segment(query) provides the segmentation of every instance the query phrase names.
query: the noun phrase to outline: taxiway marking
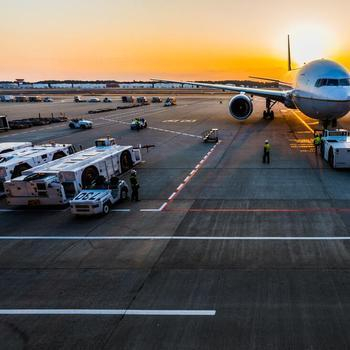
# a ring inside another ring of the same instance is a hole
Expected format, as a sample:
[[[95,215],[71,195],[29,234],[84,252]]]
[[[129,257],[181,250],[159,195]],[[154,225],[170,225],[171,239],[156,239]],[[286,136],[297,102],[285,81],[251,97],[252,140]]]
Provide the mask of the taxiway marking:
[[[156,310],[148,309],[144,310],[140,309],[75,309],[0,309],[0,315],[62,315],[66,316],[75,315],[81,315],[110,316],[121,315],[130,316],[216,316],[216,310]]]
[[[221,142],[220,140],[219,142],[214,145],[200,161],[195,167],[189,174],[176,189],[168,198],[168,201],[161,206],[161,210],[158,211],[161,211],[166,210],[167,206],[173,202],[173,201],[183,189],[189,182],[198,172],[205,162],[215,149]]]
[[[292,111],[292,112],[299,120],[312,134],[314,134],[314,130],[298,115],[295,111]]]

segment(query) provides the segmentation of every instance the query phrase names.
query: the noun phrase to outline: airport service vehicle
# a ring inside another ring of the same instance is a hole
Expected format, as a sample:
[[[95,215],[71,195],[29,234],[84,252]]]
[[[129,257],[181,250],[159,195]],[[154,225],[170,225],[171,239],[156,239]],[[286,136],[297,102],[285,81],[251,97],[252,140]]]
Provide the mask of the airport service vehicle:
[[[69,127],[72,129],[91,129],[93,125],[92,121],[84,120],[86,119],[72,119],[69,123]]]
[[[1,143],[0,144],[0,154],[9,153],[7,152],[12,152],[19,149],[31,147],[33,143],[29,142],[3,142]]]
[[[74,199],[70,201],[70,206],[72,214],[79,215],[93,215],[102,214],[107,215],[110,211],[112,205],[119,201],[127,199],[129,188],[125,181],[119,180],[114,189],[98,189],[84,190],[79,193]]]
[[[150,104],[147,98],[143,96],[139,97],[137,97],[136,102],[139,104],[144,105],[148,105]]]
[[[7,117],[5,116],[0,116],[0,130],[6,131],[10,129],[9,124],[7,120]]]
[[[93,97],[89,99],[88,102],[91,103],[97,103],[101,102],[99,98]]]
[[[75,150],[73,146],[69,144],[51,144],[38,145],[19,149],[14,151],[5,153],[0,156],[0,193],[3,193],[3,183],[8,180],[21,176],[24,171],[55,160],[62,158],[75,152]]]
[[[328,162],[332,168],[350,168],[350,135],[349,131],[342,129],[338,129],[334,130],[324,130],[323,132],[321,144],[321,154],[322,158]]]
[[[54,102],[53,101],[53,99],[49,97],[45,97],[43,100],[43,102],[48,103]]]
[[[33,102],[31,103],[38,102],[42,102],[42,98],[39,96],[29,96],[28,98],[28,102]]]
[[[147,128],[147,121],[143,118],[137,118],[133,119],[130,125],[131,130],[139,130]]]
[[[133,96],[122,96],[122,102],[125,103],[134,103],[135,101],[135,97]]]
[[[112,100],[110,98],[106,97],[103,99],[104,104],[105,103],[112,103]]]
[[[152,97],[152,103],[161,103],[163,101],[161,97]]]
[[[74,98],[74,102],[79,103],[84,102],[88,102],[80,97],[82,96],[75,96]]]
[[[28,98],[25,96],[16,96],[15,98],[15,102],[28,102]]]
[[[251,78],[278,83],[283,90],[274,90],[254,88],[239,87],[222,84],[215,84],[196,82],[187,82],[156,79],[161,82],[186,84],[237,93],[230,101],[228,107],[230,115],[239,121],[243,121],[250,117],[253,112],[253,95],[262,97],[266,99],[266,108],[263,114],[263,119],[274,119],[274,112],[271,108],[278,102],[282,103],[286,108],[299,110],[309,117],[318,120],[322,123],[324,128],[327,128],[329,124],[336,128],[337,119],[344,117],[350,110],[350,76],[348,71],[342,66],[336,62],[324,59],[316,60],[306,64],[298,70],[292,69],[291,61],[290,42],[288,35],[288,71],[296,71],[295,85],[275,79],[256,77]]]
[[[0,102],[15,102],[16,100],[15,96],[9,95],[3,95],[5,96],[1,96],[0,100],[2,101]]]
[[[8,204],[13,205],[65,205],[79,193],[85,189],[89,189],[95,183],[97,178],[103,176],[108,182],[113,176],[117,176],[127,171],[140,162],[141,162],[141,153],[140,149],[135,149],[131,146],[124,146],[116,145],[114,138],[97,139],[94,147],[81,151],[69,156],[24,172],[20,177],[5,182],[4,186],[6,191]]]
[[[165,102],[164,104],[164,108],[165,107],[175,106],[176,104],[176,98],[172,97],[168,97]]]

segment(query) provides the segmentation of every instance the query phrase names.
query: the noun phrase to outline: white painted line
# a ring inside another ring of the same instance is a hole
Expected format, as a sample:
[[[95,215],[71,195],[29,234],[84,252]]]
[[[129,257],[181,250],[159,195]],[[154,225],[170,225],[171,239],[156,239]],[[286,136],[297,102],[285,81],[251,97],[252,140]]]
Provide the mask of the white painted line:
[[[113,209],[110,211],[115,212],[129,212],[132,210],[130,209]]]
[[[236,237],[228,236],[0,236],[0,241],[17,241],[21,240],[42,241],[62,241],[66,240],[69,241],[73,240],[82,241],[101,241],[140,240],[172,240],[179,241],[183,240],[188,241],[196,241],[200,240],[207,241],[280,241],[350,241],[350,236],[297,236],[234,236]],[[160,209],[142,209],[145,211],[147,210],[151,211],[160,211]]]
[[[192,175],[196,173],[195,169],[194,171],[193,169],[190,173],[190,175]]]
[[[119,315],[134,316],[216,316],[216,310],[154,310],[150,309],[146,310],[137,309],[133,310],[123,309],[0,309],[0,315],[63,315],[67,316],[72,315],[84,315],[107,316]]]
[[[140,212],[158,212],[161,210],[159,209],[140,209]]]
[[[197,164],[195,168],[195,169],[199,169],[201,165],[199,164]]]
[[[159,211],[165,210],[163,209],[167,206],[167,202],[166,202],[164,203],[163,203],[161,207],[160,206]]]
[[[176,192],[171,193],[173,194],[168,198],[168,200],[172,200],[176,195]]]
[[[188,182],[190,180],[190,176],[188,176],[184,179],[184,183]]]
[[[185,185],[182,183],[181,185],[177,187],[177,191],[181,191],[182,189]]]

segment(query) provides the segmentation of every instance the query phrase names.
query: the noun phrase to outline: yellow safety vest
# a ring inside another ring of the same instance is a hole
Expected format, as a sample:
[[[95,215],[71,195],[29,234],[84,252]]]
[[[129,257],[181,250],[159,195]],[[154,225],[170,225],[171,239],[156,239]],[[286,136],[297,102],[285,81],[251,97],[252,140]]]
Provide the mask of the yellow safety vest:
[[[267,152],[269,152],[271,148],[270,144],[265,144],[264,146],[264,150]]]

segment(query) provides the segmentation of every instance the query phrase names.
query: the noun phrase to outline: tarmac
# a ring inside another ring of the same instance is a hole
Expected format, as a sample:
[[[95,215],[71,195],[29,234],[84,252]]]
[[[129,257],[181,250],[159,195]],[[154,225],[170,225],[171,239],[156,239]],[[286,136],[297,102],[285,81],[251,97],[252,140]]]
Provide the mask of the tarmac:
[[[245,122],[238,122],[227,113],[228,95],[178,96],[178,106],[166,108],[159,104],[87,116],[86,111],[116,104],[100,104],[72,103],[70,97],[56,98],[53,104],[0,104],[0,114],[7,114],[11,118],[64,113],[72,117],[83,116],[95,122],[92,130],[70,130],[66,123],[0,133],[0,142],[19,141],[74,143],[88,148],[96,138],[111,135],[122,145],[156,145],[147,152],[143,149],[143,162],[137,168],[140,185],[140,202],[125,201],[117,204],[108,216],[84,218],[72,217],[68,208],[12,208],[0,199],[0,336],[2,349],[312,349],[350,349],[350,191],[349,170],[334,170],[314,152],[312,131],[318,122],[276,104],[274,121],[262,120],[264,99],[254,98],[254,114]],[[218,127],[220,143],[206,144],[200,139],[203,131]],[[130,130],[128,124],[135,116],[147,118],[149,128],[138,132]],[[271,142],[271,165],[261,163],[265,138]],[[339,123],[350,130],[350,118],[346,116]]]

